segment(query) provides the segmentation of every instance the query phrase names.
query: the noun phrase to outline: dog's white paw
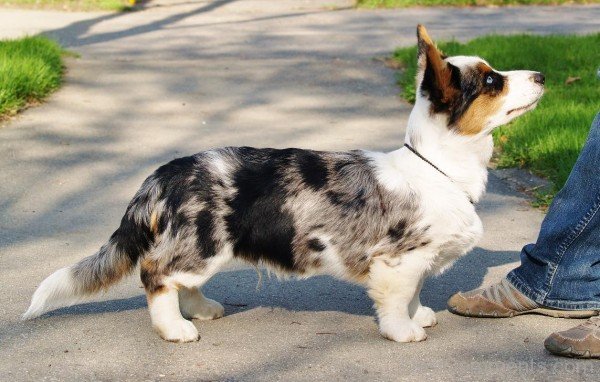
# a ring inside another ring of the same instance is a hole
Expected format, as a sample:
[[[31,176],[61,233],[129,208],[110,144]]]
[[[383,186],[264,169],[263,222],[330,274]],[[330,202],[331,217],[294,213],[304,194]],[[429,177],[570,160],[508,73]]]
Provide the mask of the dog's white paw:
[[[224,316],[224,307],[217,301],[207,298],[197,299],[185,301],[180,307],[182,315],[186,318],[190,319],[209,320],[220,318]]]
[[[417,342],[425,340],[427,337],[425,330],[416,322],[410,319],[401,319],[397,320],[393,320],[381,322],[379,326],[379,329],[382,336],[390,340],[398,342]]]
[[[191,342],[199,340],[199,333],[196,327],[191,321],[181,319],[179,320],[170,322],[168,325],[164,325],[157,329],[161,337],[165,340],[172,342]]]
[[[435,312],[431,308],[423,306],[419,306],[416,311],[414,316],[412,319],[418,324],[422,327],[431,327],[437,325],[437,320]]]

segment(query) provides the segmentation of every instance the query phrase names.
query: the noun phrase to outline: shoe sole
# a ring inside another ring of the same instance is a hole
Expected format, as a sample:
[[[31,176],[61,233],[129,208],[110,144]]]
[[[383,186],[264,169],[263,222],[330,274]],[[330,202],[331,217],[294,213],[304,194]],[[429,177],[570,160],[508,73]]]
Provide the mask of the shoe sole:
[[[477,313],[468,311],[460,311],[455,308],[457,307],[448,306],[449,311],[455,314],[467,317],[494,318],[509,318],[521,315],[532,314],[542,315],[557,318],[589,318],[597,315],[600,313],[595,310],[577,311],[561,310],[545,308],[537,308],[525,311],[513,311],[498,313],[500,312],[485,312],[481,311]]]
[[[558,344],[551,340],[545,340],[544,346],[548,352],[555,355],[564,357],[584,359],[600,359],[600,353],[591,353],[589,349],[583,350],[574,350],[571,346],[567,347],[562,347]]]

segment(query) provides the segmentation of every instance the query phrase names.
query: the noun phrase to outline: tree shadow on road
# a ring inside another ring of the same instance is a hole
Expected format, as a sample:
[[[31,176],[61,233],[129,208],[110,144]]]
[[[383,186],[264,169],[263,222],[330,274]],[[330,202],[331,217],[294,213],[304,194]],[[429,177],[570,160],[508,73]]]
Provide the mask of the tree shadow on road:
[[[90,33],[94,27],[104,22],[131,15],[128,13],[112,13],[93,18],[75,22],[64,27],[48,31],[42,34],[52,37],[68,48],[75,48],[90,45],[103,43],[115,40],[137,36],[158,31],[167,27],[172,29],[174,24],[201,14],[210,13],[228,5],[238,2],[240,0],[219,0],[215,1],[196,1],[173,3],[166,5],[155,5],[150,2],[141,4],[136,8],[141,12],[147,8],[165,7],[182,8],[181,12],[172,13],[163,18],[116,31],[94,33]],[[203,23],[193,28],[203,27],[208,28],[215,25],[237,25],[245,23],[304,16],[315,13],[330,12],[350,9],[353,7],[342,7],[333,9],[321,9],[313,11],[301,12],[297,11],[286,13],[240,20]],[[191,8],[199,3],[202,5]]]
[[[96,25],[100,23],[129,15],[126,13],[111,13],[96,18],[75,22],[63,28],[50,31],[43,33],[56,39],[66,46],[75,48],[81,46],[105,42],[155,31],[167,26],[198,14],[210,12],[238,0],[219,0],[206,3],[190,11],[178,13],[172,15],[166,18],[118,31],[114,32],[99,33],[89,34],[90,30]],[[144,7],[150,4],[143,4],[140,6]]]

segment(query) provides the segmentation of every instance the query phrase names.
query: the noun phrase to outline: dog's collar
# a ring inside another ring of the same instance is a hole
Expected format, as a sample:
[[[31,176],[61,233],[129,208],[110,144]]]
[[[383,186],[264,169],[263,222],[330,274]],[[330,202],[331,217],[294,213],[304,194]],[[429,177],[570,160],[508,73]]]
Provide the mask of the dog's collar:
[[[443,171],[433,163],[426,158],[416,150],[410,145],[407,142],[403,145],[407,148],[418,157],[422,160],[428,164],[440,173],[446,177],[452,182],[455,183],[451,177],[449,176]],[[469,194],[465,192],[465,194],[471,204],[475,204],[473,199],[472,198]]]

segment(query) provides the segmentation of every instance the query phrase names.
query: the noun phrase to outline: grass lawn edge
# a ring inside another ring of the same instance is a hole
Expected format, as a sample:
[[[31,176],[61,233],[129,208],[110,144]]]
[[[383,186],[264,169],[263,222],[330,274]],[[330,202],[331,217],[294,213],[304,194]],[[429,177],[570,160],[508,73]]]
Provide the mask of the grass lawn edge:
[[[0,7],[15,9],[51,10],[56,10],[68,12],[92,12],[96,11],[107,12],[128,12],[136,9],[136,5],[127,0],[0,0]]]
[[[0,123],[11,119],[25,109],[40,104],[51,94],[61,86],[65,70],[64,58],[75,55],[62,49],[58,43],[46,36],[27,36],[18,39],[0,40]]]
[[[526,6],[551,6],[588,5],[600,3],[600,0],[356,0],[355,7],[361,9],[387,9],[419,7],[452,7],[456,8],[467,7],[503,7]]]

